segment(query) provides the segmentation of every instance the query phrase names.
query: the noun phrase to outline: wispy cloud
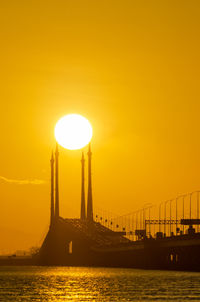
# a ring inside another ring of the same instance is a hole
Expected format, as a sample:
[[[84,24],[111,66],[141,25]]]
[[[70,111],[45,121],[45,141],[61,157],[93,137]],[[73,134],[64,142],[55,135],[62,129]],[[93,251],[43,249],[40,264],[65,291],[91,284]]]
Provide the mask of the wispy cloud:
[[[40,185],[46,183],[46,181],[38,179],[29,179],[31,180],[27,179],[23,180],[11,179],[5,178],[7,177],[0,176],[0,180],[3,180],[1,181],[14,184],[25,185]]]

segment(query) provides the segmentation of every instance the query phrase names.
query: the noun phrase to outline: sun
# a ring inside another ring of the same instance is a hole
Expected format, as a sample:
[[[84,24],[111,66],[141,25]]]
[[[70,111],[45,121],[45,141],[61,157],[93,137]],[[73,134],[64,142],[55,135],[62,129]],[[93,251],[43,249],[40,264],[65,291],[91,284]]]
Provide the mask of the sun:
[[[63,147],[70,150],[74,150],[83,148],[86,145],[90,142],[92,137],[93,133],[92,127],[89,121],[84,117],[78,114],[70,114],[65,116],[64,116],[60,119],[58,121],[55,127],[55,137],[57,142]]]

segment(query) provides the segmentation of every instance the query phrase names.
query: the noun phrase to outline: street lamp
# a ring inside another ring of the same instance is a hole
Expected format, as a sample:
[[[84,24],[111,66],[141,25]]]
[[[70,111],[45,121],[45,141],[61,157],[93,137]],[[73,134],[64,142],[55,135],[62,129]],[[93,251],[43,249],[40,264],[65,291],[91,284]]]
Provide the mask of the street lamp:
[[[159,205],[159,232],[161,232],[161,205],[165,202],[161,202]]]
[[[199,195],[200,191],[197,191],[197,220],[199,220]],[[197,226],[197,232],[199,232],[199,223]]]
[[[184,197],[188,195],[186,193],[185,195],[181,195],[176,198],[176,234],[177,236],[177,231],[178,217],[178,200],[181,198],[183,198],[183,220],[184,218]]]
[[[190,221],[192,218],[192,195],[198,191],[194,191],[190,193],[189,192],[190,200]]]
[[[170,238],[171,236],[171,204],[173,200],[172,198],[170,201]]]
[[[166,209],[167,203],[171,200],[167,200],[166,202],[165,200],[164,209],[164,234],[166,234]]]
[[[169,219],[170,221],[169,226],[170,224],[170,230],[169,228],[170,234],[169,234],[171,237],[171,215],[172,217],[171,213],[172,215],[171,210],[171,204],[174,199],[169,200],[165,201],[164,212],[164,221],[165,219],[164,228],[164,232],[166,235],[166,208],[168,201],[170,204],[170,212],[169,217],[170,215]]]

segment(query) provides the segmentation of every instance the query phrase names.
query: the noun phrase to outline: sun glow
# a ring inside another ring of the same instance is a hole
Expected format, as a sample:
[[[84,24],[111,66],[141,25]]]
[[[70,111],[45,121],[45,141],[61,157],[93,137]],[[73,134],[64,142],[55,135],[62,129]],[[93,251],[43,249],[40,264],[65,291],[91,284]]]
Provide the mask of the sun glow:
[[[78,114],[70,114],[61,118],[57,123],[55,127],[55,137],[57,142],[63,147],[70,150],[74,150],[83,148],[83,147],[89,143],[92,137],[92,133],[93,133],[91,124],[89,122],[86,118]]]

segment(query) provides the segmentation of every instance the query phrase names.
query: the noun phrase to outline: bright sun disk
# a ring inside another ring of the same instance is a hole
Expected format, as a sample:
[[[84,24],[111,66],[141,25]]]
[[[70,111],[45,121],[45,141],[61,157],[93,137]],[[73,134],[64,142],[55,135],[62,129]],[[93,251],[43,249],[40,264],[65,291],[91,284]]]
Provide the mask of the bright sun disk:
[[[78,114],[70,114],[61,118],[57,123],[55,127],[55,137],[57,142],[63,147],[70,150],[74,150],[83,148],[83,147],[89,143],[92,137],[92,127],[88,120],[84,117]]]

